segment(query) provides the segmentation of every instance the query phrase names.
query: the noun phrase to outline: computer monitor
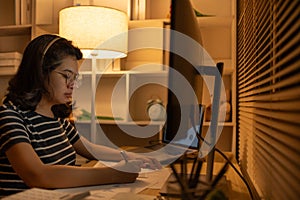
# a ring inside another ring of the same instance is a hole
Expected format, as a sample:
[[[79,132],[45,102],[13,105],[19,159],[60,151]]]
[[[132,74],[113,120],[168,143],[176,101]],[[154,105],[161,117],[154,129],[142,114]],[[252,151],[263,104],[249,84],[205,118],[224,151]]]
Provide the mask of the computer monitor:
[[[199,144],[194,131],[195,126],[199,125],[199,107],[202,103],[202,78],[196,68],[196,66],[203,65],[204,61],[200,28],[191,4],[189,0],[172,0],[171,5],[171,16],[169,38],[169,56],[167,65],[169,66],[168,93],[167,114],[167,118],[163,136],[163,142],[168,143],[175,143],[195,149],[199,149]]]
[[[217,140],[218,118],[220,100],[221,80],[223,66],[220,62],[217,66],[202,47],[203,46],[200,27],[190,0],[172,0],[171,5],[170,40],[169,60],[168,61],[169,69],[167,111],[167,117],[165,127],[163,134],[163,142],[175,144],[179,144],[193,148],[197,148],[201,154],[203,149],[206,149],[208,162],[207,169],[207,180],[210,181],[212,176],[214,157],[214,146]],[[202,96],[204,80],[203,75],[214,77],[211,124],[209,128],[210,132],[209,137],[205,144],[198,141],[196,135],[201,129],[201,120],[199,120],[200,112],[199,108],[202,103]],[[206,146],[205,148],[201,147]]]

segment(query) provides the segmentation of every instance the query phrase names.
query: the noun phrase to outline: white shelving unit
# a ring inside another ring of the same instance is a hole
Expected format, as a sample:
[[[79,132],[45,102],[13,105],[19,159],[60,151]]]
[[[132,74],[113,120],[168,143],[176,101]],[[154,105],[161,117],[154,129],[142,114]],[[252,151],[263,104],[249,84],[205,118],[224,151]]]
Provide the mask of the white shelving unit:
[[[141,123],[147,123],[148,118],[145,113],[141,113],[141,106],[146,109],[148,98],[155,97],[165,100],[166,96],[166,88],[163,86],[167,86],[167,71],[135,71],[126,70],[122,71],[113,71],[97,72],[97,80],[96,103],[95,107],[97,115],[111,117],[122,118],[122,120],[116,120],[120,123],[129,124],[138,122]],[[79,73],[82,75],[82,86],[74,91],[74,98],[78,106],[90,112],[90,96],[91,72],[84,71]],[[149,94],[144,94],[148,87],[155,87],[153,92],[146,91]],[[101,123],[107,123],[111,124],[112,120],[101,120]],[[135,106],[135,108],[139,108],[139,112],[135,111],[135,109],[130,110],[130,106]]]
[[[1,1],[0,4],[0,53],[10,53],[14,54],[16,52],[22,54],[24,49],[31,39],[32,33],[32,23],[28,23],[24,21],[24,14],[21,21],[21,5],[16,5],[16,1]],[[0,65],[0,100],[5,96],[6,90],[8,86],[8,82],[15,73],[19,64],[19,59],[10,58],[8,65],[2,65],[4,62]],[[26,11],[28,9],[32,12],[32,0],[25,0],[21,3],[28,3],[28,7],[26,7]],[[22,9],[22,13],[26,12]]]
[[[137,129],[143,127],[159,134],[164,122],[150,122],[147,112],[148,100],[155,98],[160,98],[166,105],[167,91],[167,71],[164,71],[162,66],[163,62],[163,32],[158,32],[158,43],[156,36],[153,41],[160,46],[161,50],[145,48],[144,39],[145,34],[150,34],[146,31],[140,33],[140,29],[136,32],[131,31],[134,29],[147,27],[163,27],[163,20],[135,20],[129,22],[129,43],[128,56],[120,61],[120,71],[113,71],[114,67],[110,65],[109,61],[103,61],[97,62],[96,80],[97,86],[95,98],[95,112],[96,116],[103,117],[98,121],[101,126],[109,127],[111,126],[134,127]],[[91,62],[87,60],[82,63],[80,71],[83,77],[83,83],[77,92],[75,89],[75,97],[76,105],[85,110],[91,112],[91,90],[90,86],[92,85],[91,78]],[[99,134],[99,128],[94,132],[92,131],[89,137],[93,142],[100,143]],[[85,126],[90,122],[88,121],[77,121],[77,126]],[[103,118],[111,118],[113,117],[119,120],[103,120]],[[117,134],[122,135],[118,129],[117,131],[109,134]],[[140,136],[143,138],[143,130]],[[108,66],[105,70],[103,66]]]
[[[156,121],[149,124],[149,119],[146,112],[147,102],[151,97],[160,98],[165,102],[166,99],[167,71],[143,71],[125,70],[123,71],[97,71],[97,88],[95,100],[96,103],[95,110],[97,116],[118,118],[117,120],[107,119],[108,120],[101,119],[97,121],[102,125],[116,125],[116,124],[124,126],[155,126],[158,131],[165,122]],[[82,85],[79,89],[74,91],[74,98],[76,102],[76,105],[85,110],[90,111],[91,109],[90,99],[92,90],[90,89],[91,81],[91,73],[87,71],[83,71],[79,73],[83,76]],[[89,120],[80,121],[76,121],[77,126],[86,125],[92,122]],[[96,133],[92,133],[90,137],[97,141]],[[153,88],[150,93],[149,87]]]
[[[211,14],[216,13],[216,16],[208,17],[197,17],[200,28],[202,36],[203,45],[206,50],[215,62],[224,62],[223,79],[226,93],[230,95],[228,99],[230,103],[230,119],[222,124],[221,124],[223,129],[221,136],[216,146],[226,151],[232,151],[235,155],[236,147],[236,77],[235,42],[235,17],[233,13],[235,13],[235,2],[228,0],[222,2],[227,5],[223,5],[219,1],[213,0],[209,2],[195,2],[195,6],[199,6],[198,10],[200,10],[204,13],[209,13]],[[204,124],[205,131],[209,126],[210,122],[205,121]],[[222,6],[225,10],[221,11]]]
[[[162,63],[164,57],[159,57],[161,52],[151,52],[153,56],[149,58],[144,57],[150,52],[136,51],[129,53],[127,58],[121,60],[121,71],[97,71],[96,76],[100,83],[98,84],[95,102],[96,115],[112,116],[111,101],[112,95],[115,95],[114,109],[115,117],[123,117],[118,122],[123,126],[145,126],[149,124],[148,117],[146,111],[147,101],[152,98],[161,98],[166,104],[166,89],[162,86],[158,84],[147,84],[137,88],[136,86],[155,79],[160,83],[167,81],[167,72],[156,67],[154,71],[136,71],[132,70],[135,65],[146,63]],[[203,13],[217,15],[213,17],[198,17],[204,47],[216,62],[225,62],[224,77],[225,87],[231,91],[231,117],[230,121],[224,123],[220,147],[225,145],[225,150],[235,152],[236,119],[235,72],[235,15],[235,3],[231,0],[225,0],[221,2],[217,0],[201,1],[192,0],[196,8]],[[11,24],[0,24],[0,52],[8,52],[17,51],[21,53],[30,40],[38,35],[45,33],[58,33],[58,13],[60,9],[71,6],[70,2],[60,1],[54,2],[51,11],[52,21],[53,22],[36,24],[37,21],[35,11],[37,6],[36,1],[30,0],[32,12],[32,23],[24,25]],[[140,20],[130,21],[129,26],[133,28],[145,26],[150,27],[149,23],[157,24],[154,26],[161,26],[166,19],[161,19],[167,17],[169,10],[169,3],[158,0],[147,2],[147,13],[145,20]],[[91,84],[91,71],[83,69],[79,70],[83,77],[83,86],[74,92],[78,102],[82,102],[80,106],[90,112],[91,93],[89,92]],[[0,74],[0,79],[1,85],[7,85],[8,80],[15,72]],[[112,128],[117,126],[114,120],[99,120],[100,124]],[[84,121],[79,121],[78,125],[83,127],[83,131],[88,132],[90,121],[86,120]],[[162,122],[155,122],[150,126],[157,128],[158,131],[161,126]],[[204,122],[205,129],[209,126],[209,122]],[[121,87],[113,88],[118,82]],[[2,96],[4,91],[0,91]],[[42,11],[46,14],[47,10]],[[4,13],[0,13],[2,17]],[[3,90],[7,87],[2,87]],[[160,7],[158,10],[157,5]]]

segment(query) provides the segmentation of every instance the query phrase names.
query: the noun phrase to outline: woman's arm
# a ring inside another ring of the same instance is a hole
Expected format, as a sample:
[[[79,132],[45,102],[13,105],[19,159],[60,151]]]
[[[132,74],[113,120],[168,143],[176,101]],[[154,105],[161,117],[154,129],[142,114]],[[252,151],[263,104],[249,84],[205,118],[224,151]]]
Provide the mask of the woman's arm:
[[[74,147],[76,152],[82,156],[89,159],[104,160],[115,161],[119,161],[123,159],[120,153],[120,150],[115,149],[101,145],[97,145],[89,141],[85,138],[84,137],[80,137],[80,139],[72,146]],[[130,152],[126,152],[127,155],[129,160],[141,160],[143,163],[142,167],[145,168],[158,169],[162,168],[159,162],[154,158],[142,156],[135,153]]]
[[[77,153],[86,158],[90,159],[103,160],[118,161],[122,160],[122,158],[120,154],[120,151],[115,149],[111,148],[101,145],[97,145],[89,141],[85,138],[84,137],[80,137],[80,139],[76,141],[73,145],[74,148]]]
[[[50,188],[60,188],[84,186],[93,185],[117,183],[123,183],[134,182],[136,179],[140,170],[141,161],[124,162],[117,164],[116,169],[105,167],[101,168],[81,167],[62,165],[44,165],[29,143],[18,143],[9,148],[6,152],[6,154],[13,168],[26,184],[31,187]],[[124,172],[124,170],[131,170],[130,173]],[[123,170],[116,170],[121,169]]]

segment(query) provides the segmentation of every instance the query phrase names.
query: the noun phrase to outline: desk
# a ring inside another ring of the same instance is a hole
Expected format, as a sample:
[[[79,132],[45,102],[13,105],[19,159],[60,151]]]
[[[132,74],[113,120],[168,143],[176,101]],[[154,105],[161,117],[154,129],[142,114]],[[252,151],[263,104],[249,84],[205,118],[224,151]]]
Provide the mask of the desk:
[[[236,173],[230,166],[225,174],[227,182],[229,183],[228,186],[229,199],[232,200],[238,200],[242,199],[245,200],[249,200],[251,199],[246,186],[244,183]],[[159,195],[160,189],[154,189],[150,187],[138,192],[138,194],[149,195],[155,197]],[[216,161],[214,164],[214,174],[217,174],[224,164],[221,159],[216,156]],[[201,172],[201,174],[205,175],[206,171],[206,163],[204,163]],[[93,166],[95,165],[97,161],[92,161],[88,163],[83,166]],[[188,170],[190,170],[192,165],[191,163],[188,163]],[[236,162],[234,164],[239,170],[239,167]],[[171,173],[171,169],[167,169],[170,171]]]
[[[100,185],[96,186],[80,187],[52,190],[32,189],[7,197],[7,199],[18,199],[22,200],[29,197],[33,199],[36,197],[40,198],[45,196],[57,199],[65,199],[66,195],[73,195],[73,197],[67,197],[67,199],[73,199],[74,195],[85,195],[81,200],[109,200],[107,199],[116,200],[150,200],[159,199],[157,197],[163,186],[166,182],[172,171],[168,166],[160,170],[156,170],[142,169],[142,172],[149,172],[146,174],[141,174],[136,181],[132,183],[122,184]],[[232,168],[230,168],[225,174],[227,180],[223,179],[220,185],[225,191],[227,197],[231,200],[239,200],[241,199],[246,200],[250,198],[245,185]],[[214,174],[217,174],[219,170],[224,166],[224,162],[216,162],[214,164]],[[89,167],[94,166],[101,167],[98,161],[92,161],[82,166],[82,167],[89,166]],[[200,174],[205,175],[206,163],[204,163]],[[192,163],[187,163],[187,170],[190,171]],[[178,184],[175,182],[167,186],[175,187]],[[179,187],[172,191],[180,192]],[[165,198],[169,200],[173,200],[176,198]],[[179,165],[175,165],[175,169],[181,166]],[[169,187],[167,193],[170,193]],[[115,164],[114,162],[109,164]]]
[[[232,200],[241,200],[241,199],[245,200],[249,200],[251,199],[249,194],[247,188],[244,183],[230,166],[229,168],[225,175],[227,180],[229,184],[229,199]],[[146,189],[139,193],[143,194],[154,195],[158,195],[160,190]],[[214,166],[214,174],[215,174],[222,168],[223,164],[224,163],[216,162]],[[206,167],[206,163],[204,163],[203,168],[203,169],[201,172],[201,174],[205,175]],[[188,165],[188,169],[189,169],[191,165]]]

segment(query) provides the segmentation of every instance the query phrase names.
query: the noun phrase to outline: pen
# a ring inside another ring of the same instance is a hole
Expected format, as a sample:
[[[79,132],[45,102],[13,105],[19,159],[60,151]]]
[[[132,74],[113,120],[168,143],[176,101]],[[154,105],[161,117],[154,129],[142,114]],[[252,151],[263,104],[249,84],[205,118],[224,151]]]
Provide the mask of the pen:
[[[120,151],[120,153],[122,157],[125,161],[126,162],[128,162],[127,156],[125,152],[126,151],[121,150],[123,151]]]

